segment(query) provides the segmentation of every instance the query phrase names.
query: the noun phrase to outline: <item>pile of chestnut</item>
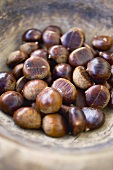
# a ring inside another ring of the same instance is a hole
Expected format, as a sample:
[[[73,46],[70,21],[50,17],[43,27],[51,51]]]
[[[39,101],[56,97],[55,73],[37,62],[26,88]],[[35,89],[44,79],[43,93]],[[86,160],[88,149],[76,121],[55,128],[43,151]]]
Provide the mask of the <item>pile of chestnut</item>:
[[[23,45],[20,45],[19,50],[13,52],[8,56],[6,65],[13,70],[10,72],[0,72],[0,110],[9,115],[12,116],[15,123],[22,128],[31,129],[42,129],[46,135],[53,137],[60,137],[68,134],[77,135],[83,132],[96,129],[102,126],[105,121],[105,115],[101,109],[105,108],[108,104],[113,109],[113,54],[110,50],[113,43],[113,39],[107,35],[94,36],[92,40],[92,45],[85,43],[85,33],[79,28],[71,28],[69,31],[62,35],[61,29],[57,26],[52,25],[45,28],[43,32],[35,28],[27,30],[22,36]]]

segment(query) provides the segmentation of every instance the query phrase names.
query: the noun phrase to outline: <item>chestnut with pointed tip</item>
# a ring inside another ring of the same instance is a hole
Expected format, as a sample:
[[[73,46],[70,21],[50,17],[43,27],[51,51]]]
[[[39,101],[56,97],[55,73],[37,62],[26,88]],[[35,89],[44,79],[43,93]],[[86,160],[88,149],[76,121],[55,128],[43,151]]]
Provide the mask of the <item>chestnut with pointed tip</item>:
[[[62,97],[59,92],[55,89],[50,87],[47,87],[44,89],[37,95],[36,100],[36,105],[39,109],[40,111],[46,114],[54,113],[58,111],[60,108],[62,104]]]

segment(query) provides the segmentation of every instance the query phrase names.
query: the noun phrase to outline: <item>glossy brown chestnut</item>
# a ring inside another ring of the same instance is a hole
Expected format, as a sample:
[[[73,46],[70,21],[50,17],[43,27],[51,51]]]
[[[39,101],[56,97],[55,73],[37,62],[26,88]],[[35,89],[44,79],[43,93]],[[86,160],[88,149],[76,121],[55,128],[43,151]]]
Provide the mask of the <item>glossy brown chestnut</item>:
[[[111,71],[110,64],[104,59],[100,57],[97,57],[88,62],[87,67],[87,71],[89,74],[93,79],[96,83],[102,83],[106,81],[108,78],[109,80],[110,74],[111,76]]]
[[[80,66],[79,66],[75,68],[73,72],[73,81],[76,86],[82,89],[86,89],[93,85],[93,82],[90,77],[85,68],[86,67]]]
[[[108,103],[110,99],[110,95],[109,91],[105,86],[101,85],[96,85],[92,86],[85,92],[86,96],[86,102],[88,106],[101,109],[105,107]]]
[[[75,101],[75,105],[80,108],[86,107],[87,106],[86,102],[85,91],[80,89],[77,89],[77,96]]]
[[[19,126],[23,128],[32,129],[36,129],[40,128],[41,124],[41,116],[39,112],[33,108],[31,107],[24,107],[17,109],[14,113],[13,118],[14,122]]]
[[[20,93],[22,93],[22,90],[24,86],[28,81],[28,78],[27,80],[25,76],[24,76],[20,78],[19,78],[16,83],[16,91]]]
[[[110,49],[113,43],[113,39],[109,36],[103,35],[99,36],[94,36],[93,41],[92,39],[92,44],[95,49],[99,50],[106,51]]]
[[[47,48],[51,47],[51,46],[60,44],[60,35],[55,32],[48,30],[47,30],[43,33],[42,38],[44,43]]]
[[[20,93],[13,91],[8,91],[4,93],[0,96],[0,110],[1,110],[9,115],[11,115],[12,116],[14,112],[15,111],[22,106],[24,102],[24,98],[23,97]]]
[[[110,65],[113,65],[113,53],[108,54],[107,52],[99,52],[99,56],[104,58]]]
[[[55,32],[61,36],[62,34],[61,28],[55,25],[49,25],[49,26],[45,28],[44,32],[47,30]]]
[[[113,89],[111,89],[110,94],[110,102],[109,105],[110,103],[110,108],[112,108],[113,110]]]
[[[40,57],[31,57],[27,59],[24,63],[23,69],[23,73],[26,78],[31,80],[32,79],[42,79],[46,77],[49,73],[50,71],[50,67],[47,61],[44,59]]]
[[[69,54],[68,50],[63,46],[61,45],[54,45],[56,46],[51,46],[53,47],[49,48],[48,54],[49,52],[49,58],[55,59],[54,60],[58,63],[63,63],[67,62],[67,61]]]
[[[15,77],[10,73],[8,72],[0,72],[0,95],[5,92],[10,90],[14,90],[15,89],[16,81]]]
[[[27,32],[26,30],[22,37],[22,40],[26,42],[35,42],[40,40],[41,38],[41,31],[35,28],[30,28],[32,29],[28,29]]]
[[[85,40],[85,35],[83,31],[79,28],[73,28],[71,29],[67,32],[61,37],[61,41],[62,45],[68,49],[70,51],[72,51],[82,46]]]
[[[39,93],[36,98],[36,105],[39,109],[40,111],[46,114],[53,113],[57,112],[60,108],[62,104],[62,97],[59,92],[55,89],[53,88],[48,87],[46,88]]]
[[[58,110],[59,115],[60,113],[68,123],[69,125],[69,112],[70,106],[64,105],[62,104],[59,111]]]
[[[93,130],[94,130],[101,127],[104,123],[105,121],[105,115],[100,109],[96,109],[91,107],[85,107],[81,110],[83,111],[86,118],[86,129],[85,127],[86,131]]]
[[[39,79],[35,80],[32,80],[27,82],[24,87],[22,91],[23,93],[23,95],[26,99],[31,100],[36,100],[36,96],[44,89],[48,86],[47,83],[42,80],[37,80]]]
[[[28,57],[28,56],[25,52],[18,50],[19,51],[15,51],[11,53],[8,57],[7,62],[7,66],[11,68],[13,68],[18,64],[24,62]]]
[[[58,114],[49,114],[51,115],[47,115],[43,118],[42,123],[42,127],[46,135],[53,137],[61,137],[65,135],[66,135],[66,125],[64,120],[62,116]]]
[[[29,43],[25,43],[21,45],[20,46],[20,50],[28,54],[29,55],[34,51],[38,49],[39,47],[39,46],[38,42],[33,43],[35,42],[27,42]]]
[[[46,61],[48,58],[48,54],[47,50],[43,49],[39,49],[34,51],[33,51],[30,56],[33,57],[41,57],[45,59]]]
[[[59,78],[53,82],[52,87],[58,91],[60,93],[63,98],[63,102],[69,105],[69,104],[74,102],[76,98],[77,94],[77,92],[76,88],[70,81],[63,78]]]
[[[79,134],[83,132],[85,130],[86,122],[86,121],[83,111],[79,108],[75,106],[74,107],[70,107],[69,112],[69,122],[72,135],[74,135],[74,136]]]
[[[23,63],[17,65],[13,68],[12,73],[16,79],[18,79],[23,76]]]
[[[73,67],[80,66],[87,66],[85,65],[89,62],[87,61],[90,61],[94,56],[89,48],[85,47],[80,47],[82,48],[79,48],[73,51],[69,56],[69,61],[70,65],[75,66]]]
[[[54,68],[54,69],[53,73],[55,78],[64,78],[70,81],[71,81],[72,77],[72,68],[69,64],[65,63],[63,63],[56,65]]]

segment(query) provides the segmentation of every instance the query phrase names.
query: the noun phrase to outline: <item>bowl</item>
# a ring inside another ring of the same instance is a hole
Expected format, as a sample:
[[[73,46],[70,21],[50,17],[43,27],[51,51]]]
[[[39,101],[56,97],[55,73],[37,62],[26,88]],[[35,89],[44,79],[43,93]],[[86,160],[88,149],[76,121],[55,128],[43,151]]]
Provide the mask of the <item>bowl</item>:
[[[95,131],[87,132],[75,137],[68,135],[62,138],[57,139],[51,138],[43,134],[42,132],[34,130],[35,131],[21,129],[15,125],[12,119],[2,112],[0,112],[0,162],[0,170],[4,170],[8,169],[15,170],[54,170],[61,170],[59,169],[68,170],[86,170],[84,169],[91,170],[112,170],[113,168],[113,110],[107,108],[103,110],[106,115],[106,121],[103,127]],[[60,26],[64,33],[67,30],[72,27],[80,27],[85,31],[86,35],[86,42],[91,43],[91,40],[94,35],[113,35],[113,4],[112,0],[106,1],[99,0],[92,1],[94,0],[64,0],[60,1],[52,0],[31,0],[1,0],[0,3],[0,65],[0,71],[7,71],[6,62],[9,53],[13,51],[18,49],[18,47],[21,43],[21,37],[24,31],[30,28],[34,27],[43,30],[46,26],[51,25],[55,25]]]

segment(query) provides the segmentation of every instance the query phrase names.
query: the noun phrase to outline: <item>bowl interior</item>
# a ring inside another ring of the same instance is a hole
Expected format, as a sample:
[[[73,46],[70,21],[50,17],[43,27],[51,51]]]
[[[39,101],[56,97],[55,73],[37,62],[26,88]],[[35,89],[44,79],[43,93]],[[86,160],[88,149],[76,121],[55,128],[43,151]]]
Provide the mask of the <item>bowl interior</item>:
[[[29,1],[31,0],[20,1],[14,0],[16,1],[1,1],[0,4],[0,50],[0,71],[5,71],[8,69],[5,63],[10,52],[17,50],[19,46],[22,42],[21,37],[24,31],[28,29],[34,27],[43,30],[46,26],[51,25],[55,25],[60,26],[64,33],[66,31],[72,27],[80,27],[85,31],[86,35],[86,42],[91,43],[91,40],[94,35],[112,35],[113,31],[112,27],[113,21],[112,0],[106,3],[106,1],[92,1],[88,0],[84,1],[83,0],[69,1],[62,0],[62,2],[53,0],[43,1],[39,0]],[[22,145],[37,149],[42,148],[47,150],[49,149],[54,150],[57,152],[61,151],[66,152],[77,153],[94,151],[105,148],[113,145],[113,119],[112,110],[106,108],[104,111],[106,115],[106,122],[103,127],[97,130],[91,132],[87,132],[75,137],[68,135],[60,139],[56,139],[48,137],[41,132],[37,130],[32,131],[30,130],[25,130],[21,129],[15,125],[12,119],[0,111],[0,133],[22,144]]]

